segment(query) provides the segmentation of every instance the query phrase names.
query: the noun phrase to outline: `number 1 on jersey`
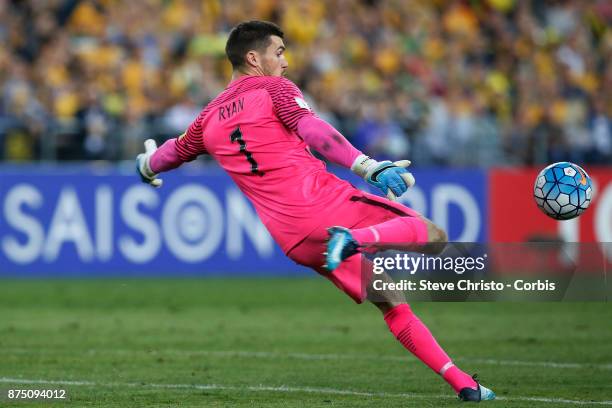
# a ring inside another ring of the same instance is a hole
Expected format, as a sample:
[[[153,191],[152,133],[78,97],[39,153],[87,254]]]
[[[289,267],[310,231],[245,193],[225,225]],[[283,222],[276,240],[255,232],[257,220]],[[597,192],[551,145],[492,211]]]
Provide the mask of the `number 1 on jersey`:
[[[251,173],[261,176],[265,174],[258,169],[258,164],[254,158],[253,159],[252,153],[247,150],[246,142],[244,141],[242,133],[238,126],[232,133],[230,137],[231,142],[238,142],[240,152],[244,154],[247,160],[251,165]]]

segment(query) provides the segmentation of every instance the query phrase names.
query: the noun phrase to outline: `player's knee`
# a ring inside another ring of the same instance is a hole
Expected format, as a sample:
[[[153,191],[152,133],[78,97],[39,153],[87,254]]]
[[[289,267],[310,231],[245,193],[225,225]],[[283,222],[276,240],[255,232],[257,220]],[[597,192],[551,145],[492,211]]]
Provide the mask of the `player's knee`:
[[[428,243],[448,243],[448,237],[445,231],[433,223],[429,222],[428,225]]]
[[[448,237],[446,231],[438,227],[435,227],[435,229],[434,238],[432,242],[440,243],[444,243],[444,244],[448,242]]]
[[[434,255],[441,253],[444,249],[448,241],[448,237],[445,231],[433,223],[428,221],[427,225],[428,235],[428,242],[424,251],[429,254]]]
[[[406,302],[405,294],[401,291],[393,290],[385,290],[377,289],[372,281],[367,287],[367,299],[379,308],[384,313],[389,310],[398,305]],[[374,278],[386,284],[395,283],[393,278],[386,273],[378,275]]]
[[[378,302],[372,302],[381,312],[385,316],[388,312],[401,304],[405,304],[405,299],[403,300],[392,301]]]

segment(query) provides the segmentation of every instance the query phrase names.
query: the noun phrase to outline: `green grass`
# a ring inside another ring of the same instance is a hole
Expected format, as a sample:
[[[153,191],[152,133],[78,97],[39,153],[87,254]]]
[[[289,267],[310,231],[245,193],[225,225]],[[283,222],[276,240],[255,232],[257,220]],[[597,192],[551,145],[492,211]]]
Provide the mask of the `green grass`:
[[[393,339],[377,310],[369,305],[356,305],[323,279],[197,280],[174,280],[0,281],[0,389],[17,388],[61,388],[67,390],[70,402],[12,402],[12,406],[197,407],[457,407],[451,388],[407,352]],[[469,372],[478,372],[483,383],[493,388],[501,399],[486,405],[504,407],[571,407],[579,404],[527,399],[533,398],[612,402],[612,305],[600,303],[504,303],[420,303],[412,306],[460,367]],[[5,378],[30,380],[91,382],[87,384],[52,384],[12,383]],[[568,367],[553,367],[539,362],[579,363]],[[11,406],[1,395],[0,406]],[[194,385],[216,385],[207,388]]]

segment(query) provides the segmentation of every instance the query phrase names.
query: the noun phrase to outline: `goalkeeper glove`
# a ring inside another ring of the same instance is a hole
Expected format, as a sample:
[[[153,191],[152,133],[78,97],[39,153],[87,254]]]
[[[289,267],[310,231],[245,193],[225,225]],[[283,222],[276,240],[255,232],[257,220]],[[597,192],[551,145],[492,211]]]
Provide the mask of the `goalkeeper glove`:
[[[394,201],[415,184],[414,176],[405,169],[412,163],[408,160],[402,160],[394,162],[388,161],[379,162],[363,154],[356,158],[351,168],[354,173],[364,178],[366,182],[378,188],[386,195],[388,199]]]
[[[141,178],[141,181],[150,185],[157,188],[161,186],[163,182],[161,179],[157,178],[157,174],[152,171],[150,167],[150,159],[153,154],[157,149],[156,142],[152,139],[147,139],[144,143],[145,149],[145,153],[139,154],[136,158],[136,168]]]

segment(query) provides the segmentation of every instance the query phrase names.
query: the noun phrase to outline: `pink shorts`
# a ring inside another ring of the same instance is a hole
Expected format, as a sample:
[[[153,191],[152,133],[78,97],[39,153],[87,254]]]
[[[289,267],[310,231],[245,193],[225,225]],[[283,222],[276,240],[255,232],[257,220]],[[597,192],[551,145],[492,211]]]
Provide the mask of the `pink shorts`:
[[[347,259],[335,270],[331,273],[322,267],[325,262],[324,254],[328,238],[327,228],[334,226],[341,226],[353,229],[371,226],[385,222],[398,217],[422,217],[419,213],[401,204],[390,201],[384,198],[363,192],[360,192],[354,196],[331,218],[326,219],[320,226],[287,253],[288,257],[297,263],[311,268],[330,280],[340,289],[358,303],[362,303],[365,298],[365,277],[362,277],[362,255],[358,254]]]

